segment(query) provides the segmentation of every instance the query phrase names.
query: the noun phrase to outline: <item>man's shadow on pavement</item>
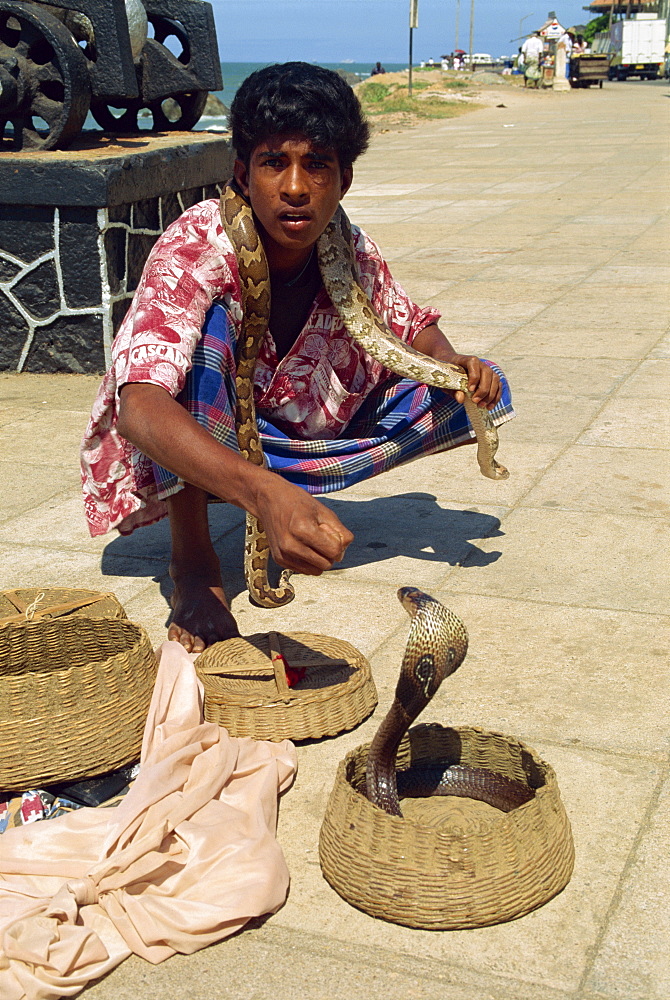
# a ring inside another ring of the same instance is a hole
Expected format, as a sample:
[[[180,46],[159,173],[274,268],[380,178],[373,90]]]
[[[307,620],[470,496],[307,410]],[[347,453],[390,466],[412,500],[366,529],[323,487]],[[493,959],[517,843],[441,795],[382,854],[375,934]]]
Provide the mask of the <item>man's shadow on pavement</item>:
[[[473,510],[456,510],[439,506],[436,497],[429,493],[418,492],[361,500],[336,499],[328,495],[319,497],[355,535],[354,540],[346,551],[343,561],[335,565],[334,571],[374,564],[399,556],[466,568],[485,566],[497,561],[502,553],[498,551],[485,552],[471,541],[502,536],[499,518]],[[101,568],[103,575],[128,576],[142,575],[142,565],[146,565],[146,575],[157,581],[168,605],[173,586],[164,569],[158,574],[156,564],[136,558],[140,547],[150,559],[169,559],[169,532],[164,521],[141,529],[134,536],[119,536],[108,544],[102,553]],[[246,589],[243,568],[244,530],[239,511],[226,505],[216,505],[218,529],[222,532],[214,544],[223,568],[226,592],[231,600]],[[274,567],[275,581],[279,571]]]
[[[438,505],[436,497],[430,493],[416,492],[361,501],[336,500],[327,496],[320,498],[356,536],[347,550],[343,561],[337,564],[336,569],[344,569],[366,565],[400,556],[426,561],[465,566],[485,566],[500,559],[501,552],[484,552],[469,540],[503,536],[498,518],[477,511],[445,509]]]

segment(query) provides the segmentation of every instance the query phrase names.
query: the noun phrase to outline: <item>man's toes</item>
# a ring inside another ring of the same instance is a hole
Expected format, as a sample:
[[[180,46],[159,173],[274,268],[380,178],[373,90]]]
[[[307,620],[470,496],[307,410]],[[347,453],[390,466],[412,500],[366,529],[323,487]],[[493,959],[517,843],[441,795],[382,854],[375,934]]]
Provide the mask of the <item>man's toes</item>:
[[[172,623],[168,630],[168,641],[177,641],[184,647],[187,652],[193,652],[194,638],[188,631],[173,623]]]
[[[193,637],[191,650],[189,651],[195,653],[199,653],[203,651],[207,646],[212,644],[212,641],[206,641],[200,636],[197,635]]]

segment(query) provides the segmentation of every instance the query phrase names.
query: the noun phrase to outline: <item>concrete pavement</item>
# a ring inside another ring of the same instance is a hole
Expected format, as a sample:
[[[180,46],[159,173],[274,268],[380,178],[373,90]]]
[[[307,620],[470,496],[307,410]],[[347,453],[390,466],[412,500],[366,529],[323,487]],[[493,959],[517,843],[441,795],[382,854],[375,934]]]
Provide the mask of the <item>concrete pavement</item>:
[[[244,634],[274,628],[320,631],[351,641],[370,657],[381,700],[375,716],[352,733],[299,749],[298,781],[282,802],[279,835],[293,877],[289,901],[278,914],[220,945],[152,968],[134,957],[87,992],[93,1000],[305,1000],[403,998],[470,1000],[666,1000],[670,994],[669,835],[668,529],[670,348],[668,144],[668,84],[632,82],[565,94],[501,90],[499,104],[465,117],[378,136],[360,165],[345,207],[381,245],[395,275],[417,301],[441,308],[444,330],[458,348],[500,361],[511,378],[519,417],[501,430],[500,458],[513,473],[506,483],[491,483],[479,475],[471,448],[424,460],[325,500],[357,535],[341,567],[319,579],[297,578],[295,603],[278,613],[253,608],[242,587],[242,513],[222,505],[213,510],[217,546],[232,583],[233,606]],[[427,589],[464,618],[471,636],[470,652],[460,671],[445,683],[423,720],[478,725],[520,736],[554,766],[573,827],[576,850],[575,874],[564,892],[538,911],[506,925],[461,932],[421,932],[373,920],[343,903],[319,874],[318,831],[338,760],[371,735],[392,695],[409,622],[394,593],[407,583]],[[88,539],[78,497],[77,447],[98,380],[76,376],[0,376],[1,418],[0,588],[61,584],[112,590],[157,643],[165,636],[168,538],[164,522],[128,538]]]

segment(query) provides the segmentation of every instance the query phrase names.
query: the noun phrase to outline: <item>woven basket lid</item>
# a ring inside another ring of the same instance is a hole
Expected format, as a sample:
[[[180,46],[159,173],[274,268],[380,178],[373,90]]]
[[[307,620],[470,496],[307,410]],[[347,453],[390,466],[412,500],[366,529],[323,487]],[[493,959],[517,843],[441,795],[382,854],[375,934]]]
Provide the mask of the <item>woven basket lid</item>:
[[[92,777],[137,761],[158,665],[148,637],[141,627],[123,618],[90,619],[74,615],[48,621],[12,621],[0,626],[0,729],[2,733],[2,753],[0,757],[0,790],[17,790]]]
[[[365,771],[369,744],[357,747],[340,763],[320,833],[319,850],[322,873],[333,888],[349,903],[375,917],[420,929],[457,929],[489,925],[518,917],[547,902],[567,885],[573,870],[574,850],[570,825],[561,799],[554,770],[529,747],[514,738],[476,728],[421,725],[410,730],[400,749],[396,763],[399,770],[426,761],[486,768],[522,783],[535,792],[530,800],[507,813],[460,798],[457,809],[449,814],[449,796],[442,800],[448,818],[441,824],[435,820],[435,809],[423,815],[402,805],[404,817],[391,816],[365,797]]]
[[[92,618],[126,618],[124,609],[114,594],[90,590],[66,588],[23,588],[0,592],[0,626],[11,621],[21,622],[52,619],[74,615]]]
[[[377,695],[369,663],[361,653],[347,642],[327,636],[302,632],[288,633],[269,632],[234,638],[217,643],[205,650],[195,662],[196,670],[204,686],[205,698],[204,711],[206,720],[223,726],[234,736],[244,736],[273,741],[310,739],[336,735],[357,725],[372,712],[377,703]],[[305,673],[293,687],[288,686],[285,667]]]

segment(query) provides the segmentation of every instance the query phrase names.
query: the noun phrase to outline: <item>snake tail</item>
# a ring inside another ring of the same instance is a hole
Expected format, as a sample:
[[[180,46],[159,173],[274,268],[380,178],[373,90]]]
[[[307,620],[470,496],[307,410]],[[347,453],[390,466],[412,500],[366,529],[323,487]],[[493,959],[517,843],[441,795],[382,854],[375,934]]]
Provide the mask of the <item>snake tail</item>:
[[[443,796],[450,795],[480,800],[504,812],[508,812],[534,798],[534,790],[520,782],[484,768],[444,763],[437,761],[422,761],[412,765],[408,768],[397,772],[397,787],[399,797],[429,797],[435,795]]]
[[[250,596],[255,604],[267,608],[277,608],[289,603],[295,598],[295,590],[289,582],[291,571],[284,569],[280,575],[278,586],[274,588],[268,583],[268,574],[270,558],[270,550],[265,533],[257,519],[247,513],[246,528],[244,569],[245,579]]]
[[[462,368],[427,357],[396,337],[372,308],[371,304],[358,279],[355,262],[355,253],[350,223],[343,209],[339,207],[333,218],[317,242],[317,255],[324,286],[349,335],[371,356],[391,372],[414,381],[446,390],[463,392],[466,400],[466,412],[477,440],[477,459],[482,475],[498,481],[509,477],[509,471],[495,459],[498,443],[498,433],[489,412],[473,404],[467,381],[467,375]]]

